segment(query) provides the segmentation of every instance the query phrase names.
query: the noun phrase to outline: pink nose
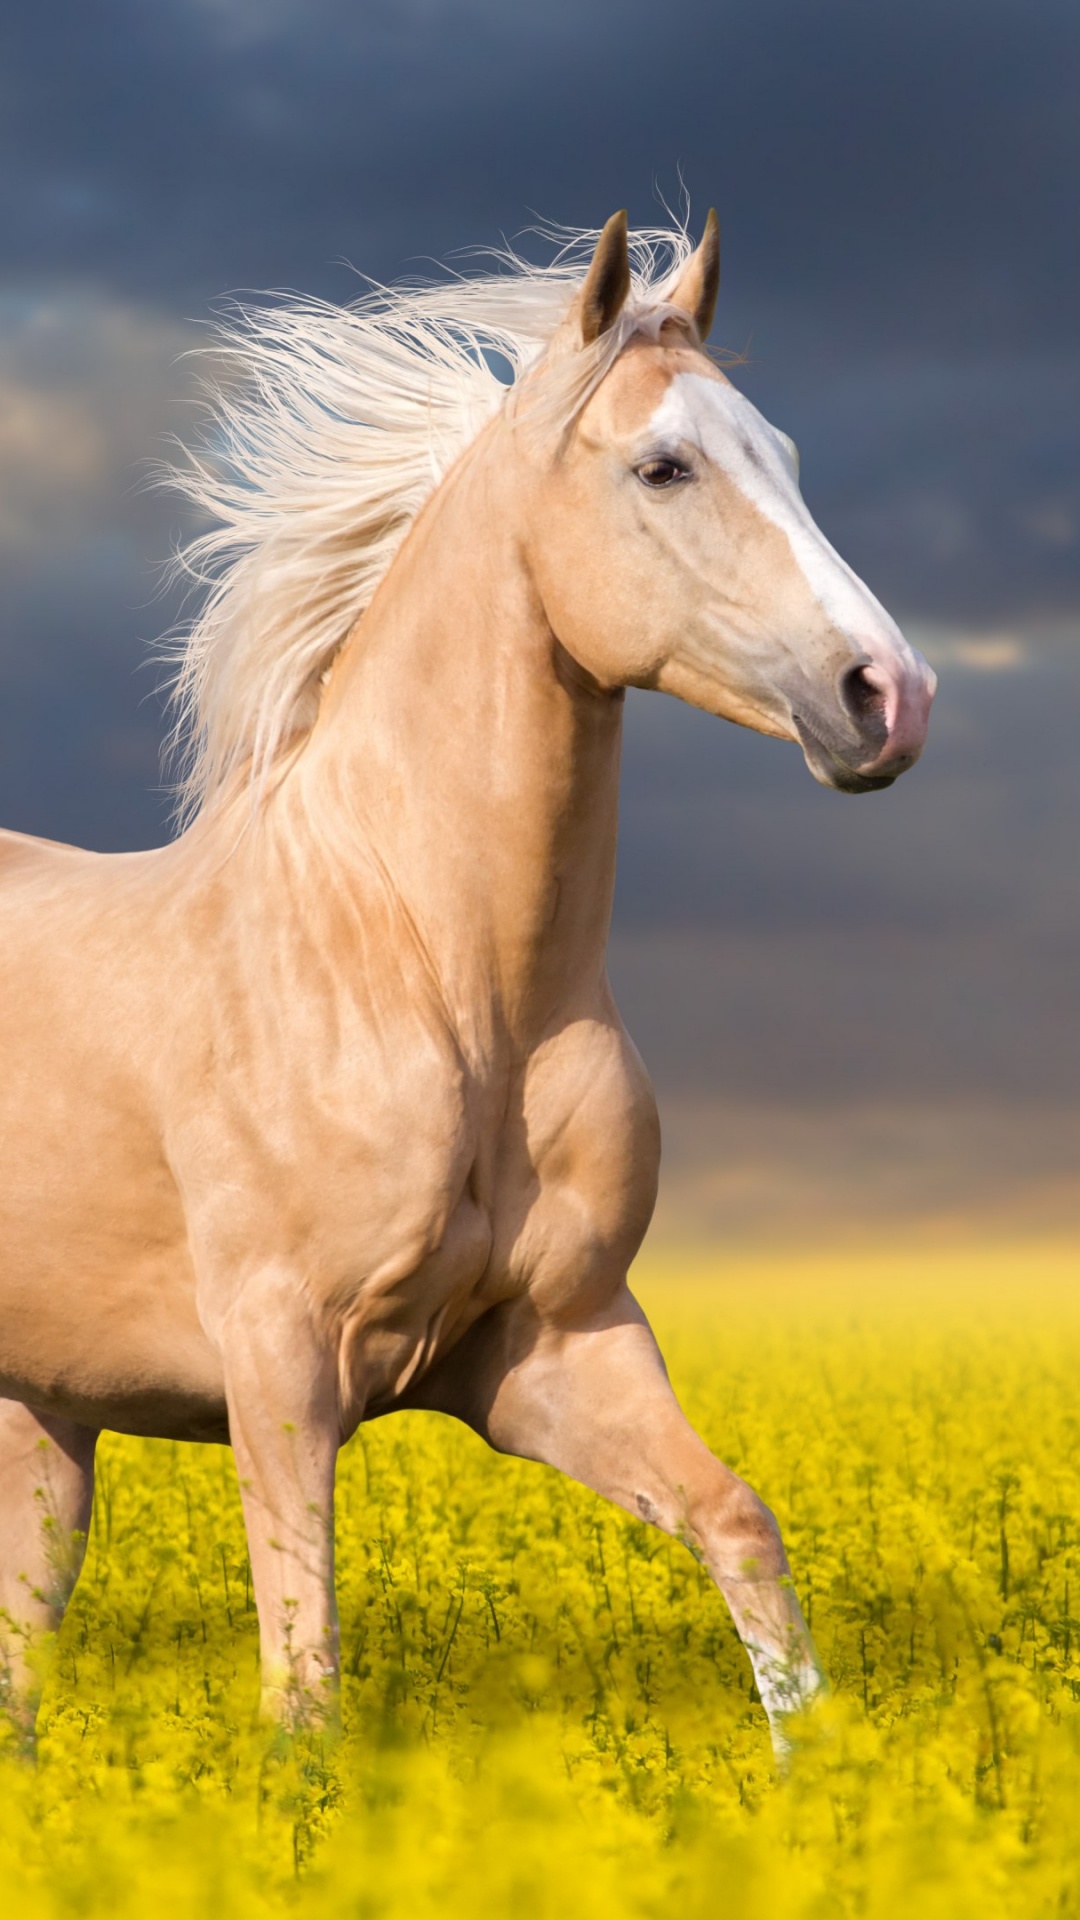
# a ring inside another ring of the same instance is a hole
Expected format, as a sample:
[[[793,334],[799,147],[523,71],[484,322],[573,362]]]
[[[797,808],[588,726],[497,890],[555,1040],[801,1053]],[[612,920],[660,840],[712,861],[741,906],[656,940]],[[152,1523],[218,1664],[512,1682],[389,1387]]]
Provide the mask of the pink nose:
[[[936,688],[936,676],[921,654],[905,644],[903,652],[874,647],[863,661],[846,671],[841,686],[842,702],[866,743],[868,757],[857,769],[862,776],[882,777],[903,772],[917,760],[925,745],[930,709]]]

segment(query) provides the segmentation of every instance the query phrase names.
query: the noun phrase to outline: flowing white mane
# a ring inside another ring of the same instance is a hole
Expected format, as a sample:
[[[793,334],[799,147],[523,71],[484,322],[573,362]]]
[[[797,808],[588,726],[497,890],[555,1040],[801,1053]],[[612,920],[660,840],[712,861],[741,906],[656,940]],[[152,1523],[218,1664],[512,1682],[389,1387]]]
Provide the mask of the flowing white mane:
[[[175,745],[182,755],[181,809],[188,818],[222,794],[243,768],[258,788],[274,761],[313,725],[325,672],[380,583],[417,514],[453,463],[540,358],[583,279],[598,235],[577,231],[548,235],[559,243],[554,263],[538,269],[508,251],[496,254],[496,272],[395,289],[376,288],[346,308],[299,298],[231,308],[210,352],[223,371],[209,389],[209,431],[167,479],[216,524],[183,549],[176,567],[202,595],[201,611],[175,644]],[[666,293],[693,249],[684,229],[642,230],[631,239],[632,291],[618,323],[591,348],[555,365],[538,390],[568,424],[632,335],[664,310]]]

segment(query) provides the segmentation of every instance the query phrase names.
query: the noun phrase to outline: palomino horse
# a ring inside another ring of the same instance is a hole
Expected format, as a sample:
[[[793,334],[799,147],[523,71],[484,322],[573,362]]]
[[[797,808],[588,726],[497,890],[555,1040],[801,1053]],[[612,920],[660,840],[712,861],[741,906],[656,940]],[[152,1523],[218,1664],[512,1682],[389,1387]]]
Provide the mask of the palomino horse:
[[[0,836],[0,1168],[0,1600],[12,1697],[28,1701],[26,1646],[57,1620],[89,1521],[98,1430],[231,1443],[236,1455],[260,1625],[265,1706],[293,1721],[331,1701],[337,1664],[332,1512],[336,1454],[361,1421],[400,1407],[443,1409],[500,1449],[552,1465],[694,1548],[729,1604],[775,1733],[821,1682],[772,1513],[687,1425],[626,1275],[653,1208],[660,1148],[654,1098],[605,980],[624,688],[651,688],[801,746],[817,780],[850,793],[886,787],[919,756],[934,688],[930,670],[815,527],[799,495],[794,453],[703,352],[719,281],[715,215],[695,252],[680,233],[629,240],[617,214],[582,271],[572,253],[554,264],[367,296],[350,309],[285,304],[238,313],[224,343],[248,379],[221,392],[213,440],[185,471],[187,492],[215,514],[191,561],[208,594],[184,648],[179,681],[194,741],[188,830],[161,851],[106,857],[10,834]]]

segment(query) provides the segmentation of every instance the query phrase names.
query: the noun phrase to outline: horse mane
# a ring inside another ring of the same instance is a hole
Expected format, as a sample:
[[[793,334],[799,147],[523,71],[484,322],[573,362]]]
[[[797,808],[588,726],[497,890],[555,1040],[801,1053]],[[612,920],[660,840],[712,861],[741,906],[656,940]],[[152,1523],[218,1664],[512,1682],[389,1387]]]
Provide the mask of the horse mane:
[[[523,375],[537,367],[528,398],[547,418],[568,426],[632,335],[663,317],[666,296],[693,248],[683,227],[642,230],[631,238],[632,292],[616,324],[589,349],[537,366],[586,273],[598,235],[586,230],[546,229],[555,258],[539,268],[507,248],[486,254],[495,271],[391,288],[375,285],[349,306],[284,295],[228,306],[215,333],[202,436],[162,477],[213,524],[178,552],[172,568],[200,601],[195,616],[168,641],[175,723],[169,746],[179,762],[178,812],[188,821],[247,779],[259,794],[272,768],[311,731],[328,667],[368,605],[414,520],[458,456],[504,404],[521,409]]]

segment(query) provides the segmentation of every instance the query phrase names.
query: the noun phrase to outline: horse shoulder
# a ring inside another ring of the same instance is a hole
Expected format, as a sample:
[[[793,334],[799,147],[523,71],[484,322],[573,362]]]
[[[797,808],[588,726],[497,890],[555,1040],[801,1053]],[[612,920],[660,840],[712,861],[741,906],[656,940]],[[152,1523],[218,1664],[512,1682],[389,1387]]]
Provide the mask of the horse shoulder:
[[[659,1124],[654,1094],[644,1066],[606,990],[594,1008],[560,1027],[531,1057],[523,1082],[520,1125],[499,1211],[515,1221],[514,1243],[508,1254],[509,1267],[542,1313],[580,1312],[605,1301],[619,1288],[647,1230],[655,1202],[660,1156]]]
[[[283,1246],[295,1249],[312,1295],[343,1308],[352,1287],[368,1285],[372,1275],[405,1276],[439,1245],[467,1176],[474,1147],[465,1067],[452,1031],[399,950],[390,965],[385,944],[376,942],[376,954],[354,970],[326,966],[325,958],[277,955],[266,984],[247,972],[208,1010],[206,1030],[190,1050],[172,1133],[204,1285],[219,1296],[213,1314],[252,1270],[274,1271]],[[289,1018],[281,1018],[283,990]]]

